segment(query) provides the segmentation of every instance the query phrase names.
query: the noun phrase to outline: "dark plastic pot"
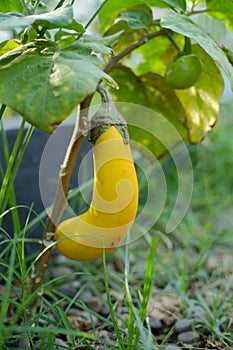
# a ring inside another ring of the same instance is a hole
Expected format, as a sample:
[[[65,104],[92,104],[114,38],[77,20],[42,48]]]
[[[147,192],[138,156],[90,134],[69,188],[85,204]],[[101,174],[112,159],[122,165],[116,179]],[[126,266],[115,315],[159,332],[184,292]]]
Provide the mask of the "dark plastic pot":
[[[39,214],[45,210],[44,206],[42,202],[39,184],[39,171],[41,159],[46,143],[51,135],[41,132],[35,129],[24,156],[14,184],[16,196],[17,204],[18,205],[26,206],[27,208],[23,207],[18,209],[20,216],[20,220],[21,228],[24,228],[30,211],[30,207]],[[73,126],[64,126],[62,134],[67,136],[59,138],[59,149],[63,149],[65,154],[66,148],[73,130]],[[4,230],[12,237],[14,234],[14,229],[11,211],[4,216],[1,232]],[[87,151],[91,146],[89,142],[85,140],[82,146],[79,154],[78,161],[71,177],[71,182],[77,183],[77,174],[76,170],[79,165],[80,161]],[[27,232],[26,237],[41,238],[43,227],[41,223],[39,223]],[[18,129],[7,129],[7,136],[9,148],[12,149],[17,135]],[[3,169],[5,170],[6,166],[3,149],[2,140],[0,134],[0,162]],[[37,216],[31,212],[29,222]],[[57,154],[51,154],[51,162],[56,158]],[[47,182],[49,180],[45,178],[40,180]],[[44,216],[43,221],[47,218]]]

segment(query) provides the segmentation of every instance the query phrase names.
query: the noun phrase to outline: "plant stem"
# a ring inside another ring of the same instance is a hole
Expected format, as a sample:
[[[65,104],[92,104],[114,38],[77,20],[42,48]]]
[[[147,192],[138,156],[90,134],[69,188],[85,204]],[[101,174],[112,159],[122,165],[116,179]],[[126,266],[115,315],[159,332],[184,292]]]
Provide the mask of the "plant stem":
[[[108,1],[109,0],[105,0],[99,7],[91,17],[88,21],[84,27],[85,31],[87,29],[99,13],[100,11]],[[85,33],[82,33],[78,35],[76,40],[80,39],[83,35]]]
[[[33,8],[29,7],[31,6],[27,4],[25,0],[21,0],[21,3],[26,11],[28,15],[33,15]]]
[[[191,41],[191,39],[185,36],[185,42],[183,51],[185,55],[187,55],[191,54],[192,50]]]
[[[137,42],[128,47],[124,50],[118,54],[112,57],[108,63],[104,70],[107,74],[108,73],[114,68],[115,64],[128,55],[133,51],[138,48],[147,43],[148,41],[160,36],[167,35],[167,31],[166,29],[162,29],[159,31],[153,33],[147,34],[146,34]]]
[[[32,271],[31,278],[31,294],[35,294],[30,303],[30,314],[32,314],[36,307],[39,296],[39,288],[43,283],[44,277],[49,261],[54,239],[54,232],[58,223],[67,204],[68,187],[74,164],[78,154],[79,150],[84,139],[87,135],[87,119],[86,114],[91,101],[92,95],[89,95],[78,108],[77,117],[75,127],[68,147],[62,164],[60,170],[58,183],[53,206],[49,215],[47,221],[42,239],[41,252],[35,266]]]
[[[87,29],[99,13],[100,11],[108,1],[109,0],[105,0],[99,7],[92,16],[84,27],[86,29]]]

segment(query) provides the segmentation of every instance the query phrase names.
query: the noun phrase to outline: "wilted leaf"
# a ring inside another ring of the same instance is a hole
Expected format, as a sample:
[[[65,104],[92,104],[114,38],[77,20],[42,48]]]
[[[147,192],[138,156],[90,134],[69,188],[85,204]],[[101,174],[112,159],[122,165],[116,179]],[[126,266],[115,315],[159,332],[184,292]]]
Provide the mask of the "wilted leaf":
[[[89,94],[95,91],[99,81],[102,78],[110,79],[98,66],[100,62],[95,56],[82,54],[67,50],[62,51],[53,43],[43,40],[39,40],[12,51],[0,57],[0,102],[9,106],[23,116],[27,121],[43,131],[52,132],[56,124],[68,117],[74,107],[79,103]]]
[[[223,51],[218,45],[215,40],[213,40],[209,33],[205,31],[191,20],[191,19],[184,15],[179,14],[173,11],[169,11],[161,20],[161,26],[188,37],[194,39],[208,54],[215,61],[217,65],[223,69],[230,82],[233,88],[233,67],[232,67]]]

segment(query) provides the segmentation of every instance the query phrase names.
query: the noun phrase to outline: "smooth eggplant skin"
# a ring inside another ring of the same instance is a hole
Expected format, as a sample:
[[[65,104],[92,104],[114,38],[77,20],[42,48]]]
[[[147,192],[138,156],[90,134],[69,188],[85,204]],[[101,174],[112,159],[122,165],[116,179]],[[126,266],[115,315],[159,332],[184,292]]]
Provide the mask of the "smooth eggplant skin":
[[[93,145],[94,177],[94,183],[92,199],[89,209],[84,213],[76,217],[61,222],[57,228],[55,234],[55,239],[57,243],[57,248],[60,253],[73,260],[93,260],[102,256],[104,251],[107,254],[117,247],[126,237],[129,229],[132,225],[136,216],[138,205],[138,182],[131,151],[129,143],[124,143],[122,136],[115,126],[110,126],[107,130],[101,134]]]
[[[202,63],[200,59],[194,54],[186,55],[180,57],[174,61],[169,64],[166,70],[165,75],[165,80],[172,88],[176,89],[180,89],[180,90],[189,88],[195,84],[200,78],[202,71]]]

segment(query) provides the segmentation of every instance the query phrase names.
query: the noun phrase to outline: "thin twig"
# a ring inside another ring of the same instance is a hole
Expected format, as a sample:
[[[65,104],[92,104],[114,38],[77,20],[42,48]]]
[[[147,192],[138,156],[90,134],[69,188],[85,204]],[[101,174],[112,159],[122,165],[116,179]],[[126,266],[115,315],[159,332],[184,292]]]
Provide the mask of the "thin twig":
[[[86,30],[97,16],[101,10],[106,4],[108,1],[109,0],[105,0],[98,8],[88,21],[84,27],[85,29]]]
[[[149,41],[155,38],[160,36],[167,35],[167,31],[166,29],[162,29],[159,31],[148,34],[146,34],[137,42],[128,47],[124,50],[118,54],[112,57],[107,65],[104,70],[107,73],[109,73],[113,68],[117,62],[118,62],[126,56],[130,54],[131,52],[147,43]]]
[[[108,1],[109,0],[104,0],[102,4],[100,4],[100,5],[88,21],[84,27],[85,31],[87,30],[89,26],[90,26],[97,16],[101,10],[105,5]],[[76,39],[77,40],[78,40],[82,37],[85,32],[80,34],[79,34]]]

